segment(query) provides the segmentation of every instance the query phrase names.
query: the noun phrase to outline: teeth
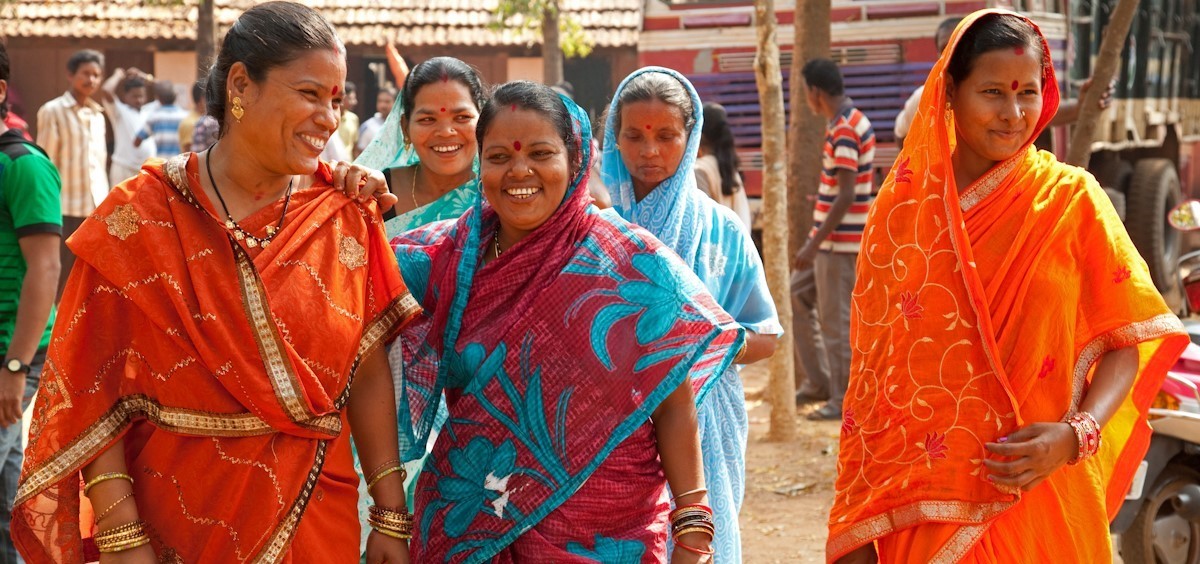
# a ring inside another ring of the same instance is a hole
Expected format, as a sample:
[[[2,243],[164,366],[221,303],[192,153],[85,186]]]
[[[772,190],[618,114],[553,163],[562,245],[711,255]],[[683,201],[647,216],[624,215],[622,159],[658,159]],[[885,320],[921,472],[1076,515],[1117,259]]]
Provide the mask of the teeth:
[[[433,149],[435,152],[442,153],[447,153],[455,151],[461,149],[463,145],[450,145],[448,146],[434,146]]]
[[[515,188],[509,188],[504,191],[511,196],[519,198],[525,198],[530,197],[540,191],[540,188],[534,187],[519,187]]]
[[[323,149],[327,140],[319,138],[306,135],[301,135],[302,139],[319,149]]]

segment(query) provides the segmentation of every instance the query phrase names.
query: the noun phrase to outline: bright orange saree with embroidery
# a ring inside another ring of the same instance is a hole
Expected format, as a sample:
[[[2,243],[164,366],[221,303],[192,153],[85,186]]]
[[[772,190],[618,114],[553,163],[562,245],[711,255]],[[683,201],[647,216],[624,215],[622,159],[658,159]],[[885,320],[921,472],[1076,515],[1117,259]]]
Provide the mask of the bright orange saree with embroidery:
[[[329,188],[329,170],[321,164],[313,186],[293,193],[282,231],[268,247],[252,249],[240,245],[213,215],[199,184],[195,154],[149,163],[138,176],[117,187],[69,242],[78,259],[62,302],[63,322],[56,326],[39,393],[12,524],[13,538],[29,562],[82,562],[82,537],[90,536],[94,524],[80,521],[80,469],[121,439],[140,517],[147,522],[154,550],[163,562],[358,562],[357,477],[353,469],[344,409],[358,362],[390,340],[419,307],[405,289],[378,215]],[[257,234],[280,217],[280,202],[247,217],[240,225]]]
[[[1090,175],[1030,146],[1057,110],[1059,95],[1044,39],[1044,107],[1033,137],[1016,155],[1000,163],[970,186],[956,188],[950,159],[956,141],[953,121],[946,111],[946,64],[964,31],[987,12],[977,12],[962,22],[927,82],[921,108],[905,146],[869,214],[852,307],[852,375],[845,405],[834,506],[831,511],[827,558],[831,561],[874,541],[882,562],[1104,562],[1112,558],[1107,524],[1118,508],[1150,439],[1144,415],[1169,366],[1187,343],[1180,321],[1165,306],[1104,192]],[[1062,467],[1029,492],[1002,491],[987,481],[985,444],[1034,422],[1057,422],[1078,408],[1098,360],[1105,352],[1136,345],[1141,365],[1133,389],[1103,431],[1103,446],[1097,455],[1077,465]]]

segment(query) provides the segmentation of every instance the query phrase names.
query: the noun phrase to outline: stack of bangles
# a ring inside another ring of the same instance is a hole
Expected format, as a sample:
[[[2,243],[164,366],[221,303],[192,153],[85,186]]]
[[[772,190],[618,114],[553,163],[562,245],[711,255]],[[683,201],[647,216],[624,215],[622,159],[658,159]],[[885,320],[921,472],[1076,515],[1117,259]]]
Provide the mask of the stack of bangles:
[[[137,520],[108,530],[95,533],[94,538],[97,549],[102,553],[115,553],[139,547],[150,543],[150,539],[146,531],[146,523],[141,520]]]
[[[412,514],[372,505],[369,509],[368,523],[376,531],[387,536],[403,540],[411,539],[412,533],[413,518]]]
[[[407,473],[403,466],[399,460],[391,460],[380,465],[367,479],[367,491],[371,490],[377,483],[385,477],[395,473],[399,473],[402,482],[407,479]]]
[[[1088,412],[1080,411],[1068,417],[1066,421],[1072,428],[1076,436],[1079,450],[1075,458],[1071,460],[1069,464],[1076,464],[1091,457],[1099,450],[1101,443],[1101,437],[1100,426],[1092,415]]]
[[[702,549],[687,545],[680,540],[682,536],[692,533],[701,533],[708,536],[711,542],[715,535],[715,527],[712,510],[709,506],[701,504],[680,505],[670,514],[672,537],[677,547],[702,555],[714,555],[714,549]]]

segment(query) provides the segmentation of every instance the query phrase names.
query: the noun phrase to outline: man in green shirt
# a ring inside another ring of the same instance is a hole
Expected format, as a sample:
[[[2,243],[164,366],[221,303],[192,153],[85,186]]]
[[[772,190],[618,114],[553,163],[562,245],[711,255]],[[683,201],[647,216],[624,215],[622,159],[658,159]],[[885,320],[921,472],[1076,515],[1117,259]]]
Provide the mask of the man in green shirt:
[[[4,360],[0,367],[0,500],[0,562],[19,562],[9,534],[11,511],[23,459],[21,415],[37,388],[54,318],[54,301],[60,269],[59,248],[62,230],[61,183],[57,169],[43,151],[3,124],[7,109],[7,91],[10,68],[7,52],[0,43],[0,356]]]

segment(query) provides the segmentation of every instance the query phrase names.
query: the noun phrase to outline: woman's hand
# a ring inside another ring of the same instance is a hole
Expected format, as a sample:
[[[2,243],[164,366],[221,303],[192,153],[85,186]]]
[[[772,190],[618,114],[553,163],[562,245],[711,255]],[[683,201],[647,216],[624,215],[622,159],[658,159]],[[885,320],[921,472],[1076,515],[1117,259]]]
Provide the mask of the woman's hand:
[[[362,202],[371,197],[377,198],[382,210],[391,209],[399,199],[388,190],[387,182],[382,172],[352,163],[337,161],[331,162],[334,189],[341,191],[351,198]]]
[[[1050,475],[1073,459],[1079,452],[1077,438],[1071,426],[1064,422],[1036,423],[1027,426],[1010,435],[1002,442],[988,442],[985,446],[990,453],[1001,459],[989,458],[982,461],[990,472],[988,479],[997,484],[1028,491],[1038,485]]]
[[[368,538],[365,555],[367,564],[409,564],[410,560],[408,544],[406,540],[391,537],[372,530]]]
[[[689,533],[684,535],[676,542],[671,555],[671,564],[708,564],[713,562],[713,557],[710,555],[703,555],[680,547],[680,541],[690,547],[706,551],[711,550],[711,540],[708,536],[701,533]]]
[[[157,564],[157,559],[153,550],[150,545],[143,545],[143,546],[123,551],[111,553],[101,553],[99,562],[102,564]]]

